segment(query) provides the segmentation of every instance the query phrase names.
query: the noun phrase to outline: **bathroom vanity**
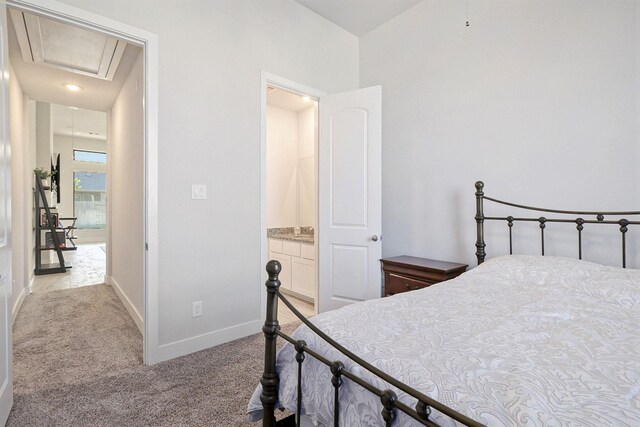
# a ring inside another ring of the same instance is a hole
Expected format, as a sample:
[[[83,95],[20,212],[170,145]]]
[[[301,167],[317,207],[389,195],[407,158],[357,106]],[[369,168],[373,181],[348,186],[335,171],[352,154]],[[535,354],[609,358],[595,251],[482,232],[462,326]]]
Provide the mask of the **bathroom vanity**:
[[[269,258],[280,262],[282,266],[282,271],[279,276],[281,283],[280,290],[304,300],[314,303],[316,290],[316,268],[314,238],[313,230],[309,227],[303,227],[300,235],[295,235],[292,227],[268,229]]]

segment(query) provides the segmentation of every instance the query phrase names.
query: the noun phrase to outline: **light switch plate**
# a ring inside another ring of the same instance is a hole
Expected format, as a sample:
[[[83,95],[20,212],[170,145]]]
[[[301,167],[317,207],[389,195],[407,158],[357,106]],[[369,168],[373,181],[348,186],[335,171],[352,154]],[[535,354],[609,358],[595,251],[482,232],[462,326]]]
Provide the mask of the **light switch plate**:
[[[206,185],[196,184],[192,184],[192,199],[195,200],[202,200],[207,198],[207,190]]]

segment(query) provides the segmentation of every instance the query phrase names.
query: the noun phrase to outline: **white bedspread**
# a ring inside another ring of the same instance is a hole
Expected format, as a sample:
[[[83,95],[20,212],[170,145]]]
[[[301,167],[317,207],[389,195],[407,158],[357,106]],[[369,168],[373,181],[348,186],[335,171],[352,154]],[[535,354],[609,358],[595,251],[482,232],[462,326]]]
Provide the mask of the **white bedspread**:
[[[314,317],[312,322],[330,336],[377,367],[407,384],[478,421],[491,426],[640,426],[640,270],[627,270],[564,258],[521,256],[508,256],[493,259],[453,280],[429,288],[356,304]],[[303,412],[320,425],[332,425],[333,397],[329,368],[307,356],[303,366]],[[346,379],[341,391],[341,426],[383,426],[379,399]],[[297,370],[293,346],[286,344],[278,353],[277,369],[280,376],[279,400],[281,406],[293,411],[296,407]],[[329,359],[343,361],[348,370],[370,379],[381,389],[387,386],[337,352],[303,325],[293,335]],[[248,405],[249,419],[261,419],[260,385]],[[456,424],[434,411],[431,419],[443,425]],[[398,426],[414,425],[415,421],[398,412]],[[414,408],[415,400],[398,391],[398,398]]]

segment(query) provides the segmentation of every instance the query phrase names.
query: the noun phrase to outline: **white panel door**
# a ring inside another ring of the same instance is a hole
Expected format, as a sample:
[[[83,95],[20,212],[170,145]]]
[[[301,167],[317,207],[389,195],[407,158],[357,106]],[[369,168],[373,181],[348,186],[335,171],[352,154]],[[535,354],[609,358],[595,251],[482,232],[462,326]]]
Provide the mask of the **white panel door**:
[[[319,261],[318,311],[322,312],[339,308],[348,304],[381,296],[381,277],[379,261],[381,254],[381,86],[377,86],[354,91],[321,97],[319,104],[319,173]]]
[[[6,9],[4,1],[0,1],[0,137],[0,426],[5,424],[13,403],[12,375],[11,366],[12,361],[11,328],[11,312],[10,308],[11,292],[11,258],[9,213],[10,207],[10,166],[8,78],[15,78],[15,76],[9,76]]]

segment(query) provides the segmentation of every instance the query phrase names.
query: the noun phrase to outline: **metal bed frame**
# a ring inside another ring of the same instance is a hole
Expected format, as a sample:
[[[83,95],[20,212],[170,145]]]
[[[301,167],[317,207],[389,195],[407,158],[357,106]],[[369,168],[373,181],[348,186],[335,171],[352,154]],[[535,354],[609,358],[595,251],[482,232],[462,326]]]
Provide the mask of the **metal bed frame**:
[[[425,426],[438,427],[429,417],[433,409],[465,426],[482,426],[484,425],[429,397],[385,373],[351,352],[320,330],[295,308],[279,290],[280,284],[278,277],[282,267],[278,261],[272,260],[265,265],[268,276],[266,283],[267,295],[266,319],[262,329],[265,336],[265,346],[264,371],[261,379],[262,391],[260,397],[263,408],[263,427],[286,426],[300,426],[301,419],[302,387],[302,375],[303,363],[307,355],[312,357],[328,367],[331,373],[334,390],[334,426],[338,427],[340,423],[339,415],[340,411],[339,398],[340,388],[345,379],[352,381],[380,398],[382,416],[386,427],[391,427],[397,418],[397,412],[400,411]],[[544,236],[546,223],[575,223],[578,234],[578,257],[582,260],[582,233],[585,224],[618,224],[622,237],[622,265],[626,268],[626,235],[629,225],[640,225],[640,221],[631,221],[623,217],[640,215],[640,211],[617,212],[595,211],[569,211],[531,207],[508,202],[485,196],[483,190],[485,184],[481,181],[475,182],[477,236],[476,247],[476,256],[479,265],[485,260],[484,221],[506,221],[508,227],[510,255],[513,253],[513,225],[517,222],[538,222],[541,232],[541,247],[543,256],[545,251]],[[302,323],[343,355],[388,384],[416,399],[415,407],[411,407],[399,401],[395,392],[389,388],[383,390],[375,386],[363,378],[348,371],[342,361],[330,361],[306,345],[305,340],[296,340],[281,331],[277,318],[278,300],[282,301]],[[279,378],[276,369],[277,338],[279,337],[292,344],[296,352],[295,358],[298,364],[297,381],[297,398],[296,413],[280,421],[276,421],[275,412],[278,396]],[[535,217],[497,217],[485,216],[483,212],[485,200],[499,204],[526,210],[558,214],[580,215],[574,219]],[[583,219],[582,216],[595,216],[595,219]],[[605,220],[605,216],[612,216],[617,219]]]
[[[484,221],[505,221],[508,227],[509,237],[509,254],[513,255],[513,227],[516,222],[539,222],[541,245],[541,255],[545,256],[545,229],[547,223],[555,223],[576,224],[578,253],[578,258],[582,261],[582,234],[585,224],[603,225],[601,224],[618,225],[621,236],[622,267],[626,269],[626,236],[630,225],[640,225],[640,220],[630,220],[626,217],[640,216],[640,211],[572,211],[534,207],[507,202],[483,195],[484,184],[481,180],[475,183],[476,209],[475,219],[477,226],[476,254],[478,265],[485,261]],[[484,216],[484,200],[499,204],[525,210],[532,211],[574,216],[575,217],[556,217],[550,218],[544,217],[524,216],[518,217],[510,216],[502,217]],[[591,217],[593,219],[586,219],[582,216]],[[605,217],[613,217],[613,219],[605,219]]]

